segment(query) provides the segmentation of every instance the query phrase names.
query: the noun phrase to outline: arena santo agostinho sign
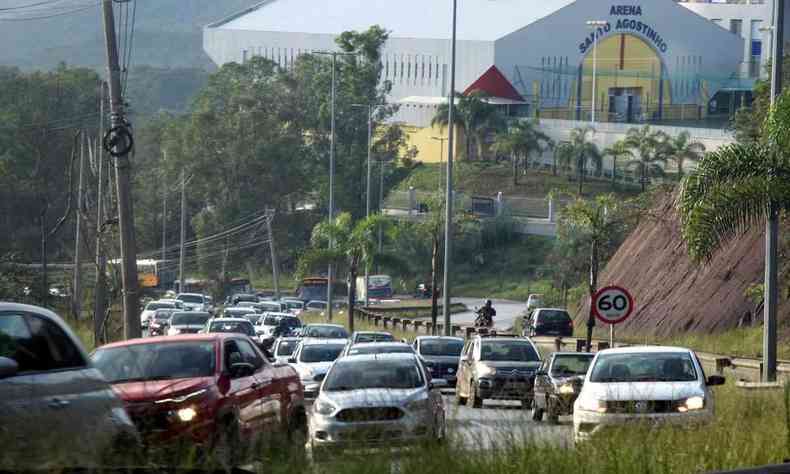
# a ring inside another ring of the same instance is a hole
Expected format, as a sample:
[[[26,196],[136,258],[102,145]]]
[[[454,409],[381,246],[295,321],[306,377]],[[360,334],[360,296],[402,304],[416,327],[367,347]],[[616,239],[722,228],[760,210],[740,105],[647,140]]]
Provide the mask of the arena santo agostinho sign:
[[[668,49],[668,45],[659,33],[648,23],[632,18],[618,18],[616,22],[607,22],[605,26],[598,27],[586,37],[584,41],[579,44],[579,50],[584,55],[594,43],[596,36],[600,37],[611,32],[613,28],[615,32],[625,33],[628,32],[633,32],[637,33],[651,41],[656,48],[662,53],[666,53]],[[621,17],[642,17],[642,7],[638,5],[612,5],[610,9],[610,16]]]

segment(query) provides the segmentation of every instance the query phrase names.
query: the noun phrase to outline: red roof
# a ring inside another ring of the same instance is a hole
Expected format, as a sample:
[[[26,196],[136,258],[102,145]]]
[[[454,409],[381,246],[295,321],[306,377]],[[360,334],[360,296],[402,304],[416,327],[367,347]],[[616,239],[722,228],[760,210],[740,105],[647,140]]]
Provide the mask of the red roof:
[[[481,91],[486,93],[492,97],[503,98],[521,102],[525,102],[523,98],[503,74],[498,70],[496,66],[491,66],[487,71],[464,91],[463,95],[468,95],[475,91]]]

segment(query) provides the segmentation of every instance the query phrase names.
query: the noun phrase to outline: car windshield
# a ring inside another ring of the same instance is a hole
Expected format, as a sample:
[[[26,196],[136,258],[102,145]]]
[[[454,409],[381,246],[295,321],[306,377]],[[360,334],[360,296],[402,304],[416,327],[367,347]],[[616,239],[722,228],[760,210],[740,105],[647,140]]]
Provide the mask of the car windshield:
[[[564,311],[552,310],[541,310],[538,315],[539,321],[544,322],[565,323],[571,320],[571,319],[568,313]]]
[[[205,325],[208,320],[211,316],[209,314],[199,313],[174,313],[171,319],[171,325],[175,326],[178,325]]]
[[[279,317],[273,316],[267,316],[263,317],[262,325],[271,326],[276,326],[278,323]]]
[[[455,340],[440,340],[422,340],[419,345],[421,355],[426,356],[460,356],[464,345],[463,341]]]
[[[412,389],[424,386],[425,382],[415,359],[376,360],[354,360],[357,358],[339,359],[328,374],[322,390],[331,391],[344,391],[379,388],[392,389]]]
[[[279,312],[281,309],[281,305],[278,303],[259,303],[255,306],[262,309],[265,311],[270,311]]]
[[[303,347],[300,356],[299,362],[306,363],[331,362],[335,360],[340,354],[344,348],[344,345],[340,344],[316,344]]]
[[[225,333],[239,333],[251,336],[255,335],[254,329],[249,322],[233,321],[217,321],[210,324],[209,332],[214,333],[222,332]]]
[[[556,355],[551,368],[550,375],[557,377],[584,375],[587,371],[592,360],[592,355],[577,355]]]
[[[280,341],[277,346],[274,353],[275,357],[281,357],[290,356],[294,351],[297,345],[297,341]]]
[[[304,308],[304,304],[302,302],[292,301],[286,301],[285,304],[288,309],[300,309]]]
[[[278,323],[279,326],[292,328],[301,326],[301,322],[298,318],[290,317],[282,317]]]
[[[481,361],[507,361],[528,362],[539,361],[540,359],[532,344],[523,340],[507,341],[486,341],[481,344]]]
[[[239,307],[254,307],[257,303],[246,301],[240,301],[238,304]]]
[[[376,354],[391,353],[412,353],[413,349],[409,346],[405,346],[400,344],[383,344],[374,346],[360,347],[352,346],[348,351],[348,355]]]
[[[160,309],[173,308],[175,307],[175,305],[171,303],[153,302],[146,305],[145,310],[148,311],[152,311]]]
[[[648,353],[607,354],[599,355],[592,369],[590,380],[594,382],[685,382],[697,380],[697,374],[690,353],[664,353],[650,352]]]
[[[311,325],[306,327],[304,334],[305,337],[320,338],[348,338],[348,332],[342,327],[318,325]]]
[[[240,316],[248,320],[253,325],[258,323],[262,316],[256,313],[248,313]]]
[[[92,360],[95,366],[110,383],[186,378],[207,377],[212,376],[215,371],[215,361],[214,342],[175,342],[145,343],[97,350],[92,356]]]
[[[314,301],[307,304],[307,308],[317,310],[322,310],[327,308],[327,303],[323,302]]]
[[[383,342],[394,341],[394,337],[390,334],[386,333],[362,333],[357,335],[355,342],[357,343],[376,342]]]
[[[195,303],[202,304],[204,301],[203,297],[199,295],[181,295],[177,297],[180,300],[187,303]]]

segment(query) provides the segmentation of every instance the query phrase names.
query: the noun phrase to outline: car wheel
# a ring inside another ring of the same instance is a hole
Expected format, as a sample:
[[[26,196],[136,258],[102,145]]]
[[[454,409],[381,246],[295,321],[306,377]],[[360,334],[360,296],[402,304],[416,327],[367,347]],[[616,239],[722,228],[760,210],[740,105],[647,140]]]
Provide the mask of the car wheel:
[[[544,410],[538,407],[537,403],[533,401],[531,415],[532,420],[538,422],[542,421],[543,419],[544,414]]]
[[[303,450],[306,445],[308,436],[307,419],[305,412],[300,409],[292,415],[288,423],[287,432],[287,440],[292,449],[299,451]]]
[[[477,384],[473,382],[474,383],[470,383],[470,391],[468,399],[468,406],[474,409],[483,408],[483,400],[479,397],[479,393],[478,389]]]

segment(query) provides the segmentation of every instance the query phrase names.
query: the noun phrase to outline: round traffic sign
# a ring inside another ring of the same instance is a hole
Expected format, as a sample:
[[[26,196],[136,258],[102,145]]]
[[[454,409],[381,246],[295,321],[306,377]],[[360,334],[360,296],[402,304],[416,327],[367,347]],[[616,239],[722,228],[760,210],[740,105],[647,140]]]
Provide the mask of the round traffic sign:
[[[594,315],[599,321],[609,324],[617,324],[627,319],[632,313],[634,309],[634,302],[633,298],[627,290],[619,286],[608,286],[598,290],[592,298],[592,307]]]

